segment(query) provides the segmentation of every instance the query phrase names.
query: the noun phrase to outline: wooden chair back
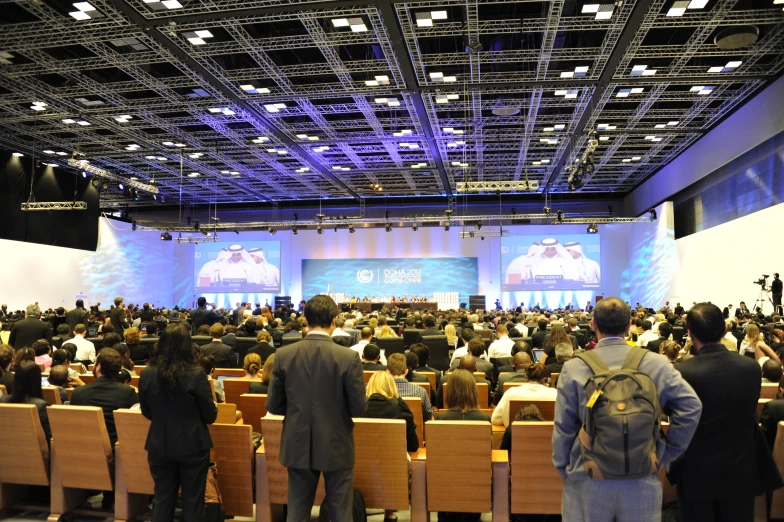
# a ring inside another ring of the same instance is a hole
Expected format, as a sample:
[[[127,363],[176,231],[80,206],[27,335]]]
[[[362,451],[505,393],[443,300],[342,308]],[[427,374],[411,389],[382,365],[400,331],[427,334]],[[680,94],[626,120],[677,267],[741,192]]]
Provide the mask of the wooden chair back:
[[[211,451],[211,460],[217,463],[218,477],[218,487],[221,494],[227,517],[253,517],[253,450],[250,425],[224,424],[214,424],[209,426],[210,433],[213,441],[213,447]]]
[[[784,474],[784,421],[779,421],[776,436],[772,452],[775,462],[780,474]],[[773,492],[772,498],[772,502],[770,510],[770,519],[780,519],[784,518],[784,489],[778,489]]]
[[[138,376],[141,376],[142,371],[146,368],[146,365],[134,365],[134,370]]]
[[[476,383],[477,389],[478,387],[479,405],[480,409],[485,408],[489,408],[488,385],[487,383]],[[444,408],[449,410],[448,391],[448,387],[449,381],[442,383],[443,393]]]
[[[93,372],[95,364],[88,364],[87,369],[89,372]]]
[[[450,353],[450,346],[445,335],[439,335],[435,336],[422,336],[422,342],[428,347],[430,358],[429,365],[434,368],[441,371],[446,371],[449,369],[451,360]]]
[[[230,377],[235,378],[240,378],[245,376],[245,370],[241,368],[240,369],[230,368],[216,368],[214,371],[214,377],[216,378],[220,376]]]
[[[71,401],[73,392],[75,388],[66,388],[67,397],[69,402]]]
[[[539,410],[544,418],[545,421],[554,421],[555,403],[555,399],[541,399],[537,400],[509,400],[509,418],[511,423],[513,421],[518,410],[529,404],[535,405]]]
[[[62,403],[61,397],[59,392],[59,388],[55,386],[43,386],[42,389],[43,399],[50,405],[61,405]]]
[[[551,373],[550,378],[550,387],[553,388],[557,388],[557,382],[559,375],[559,373]]]
[[[2,419],[2,428],[0,434],[0,488],[4,484],[13,484],[49,486],[50,482],[49,469],[49,448],[41,425],[37,407],[33,404],[15,404],[1,403],[0,408],[0,419]]]
[[[80,374],[80,380],[82,380],[85,384],[89,384],[94,383],[96,379],[94,375],[90,373],[86,373],[84,374]]]
[[[217,411],[218,409],[217,417],[215,423],[218,424],[235,424],[237,421],[237,405],[233,403],[227,403],[223,403],[217,404]]]
[[[210,384],[211,394],[213,399],[214,400],[212,401],[217,403],[217,398],[214,386],[214,381],[211,376],[210,378],[208,375],[209,386]]]
[[[406,403],[412,412],[416,426],[416,430],[419,442],[419,448],[424,447],[424,438],[425,434],[422,410],[422,402],[420,397],[401,397]]]
[[[503,391],[504,393],[510,389],[510,388],[524,384],[524,381],[514,381],[512,382],[505,382],[503,386]]]
[[[121,470],[126,490],[130,493],[150,495],[154,493],[154,482],[150,472],[147,456],[147,452],[144,448],[150,425],[150,421],[142,415],[140,410],[119,409],[113,412],[118,439],[117,449],[118,461],[122,460],[122,470],[116,468],[117,482],[121,482],[119,477]]]
[[[250,425],[254,432],[262,433],[261,418],[267,414],[266,406],[267,394],[242,394],[240,397],[239,407],[242,412],[243,418],[243,422]]]
[[[552,461],[552,446],[553,422],[537,422],[517,421],[512,423],[511,476],[510,496],[511,500],[511,513],[538,514],[560,514],[563,489],[563,480],[554,468]]]
[[[363,377],[365,384],[368,384],[370,379],[375,372],[376,371],[363,371]]]
[[[250,383],[254,381],[249,380],[229,379],[224,379],[222,382],[224,388],[225,400],[226,403],[239,404],[240,397],[241,395],[249,392]]]
[[[63,487],[68,488],[109,491],[114,489],[114,482],[110,466],[112,458],[112,451],[102,409],[98,407],[86,406],[49,406],[47,410],[52,436],[52,451],[57,454],[53,465],[58,467],[58,473]],[[91,448],[86,452],[84,448]]]
[[[425,428],[427,439],[427,507],[429,511],[443,511],[473,513],[489,512],[492,508],[492,467],[491,426],[489,422],[473,421],[427,421]]]
[[[435,390],[437,388],[436,379],[436,373],[432,372],[417,372],[418,375],[421,375],[426,377],[430,383],[431,389]]]
[[[130,385],[138,389],[139,386],[140,376],[132,376],[131,379]]]
[[[475,329],[475,334],[484,339],[488,339],[492,342],[494,339],[494,331],[489,329]]]
[[[411,384],[417,385],[420,386],[430,397],[430,383],[428,382],[412,382]]]
[[[761,386],[760,398],[775,399],[778,389],[779,383],[763,383]]]

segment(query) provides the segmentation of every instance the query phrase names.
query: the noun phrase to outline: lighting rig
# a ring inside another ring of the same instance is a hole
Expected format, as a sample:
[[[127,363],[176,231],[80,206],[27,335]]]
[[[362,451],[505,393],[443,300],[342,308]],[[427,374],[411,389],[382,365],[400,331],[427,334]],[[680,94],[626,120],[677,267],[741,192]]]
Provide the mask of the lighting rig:
[[[575,159],[573,165],[565,168],[569,172],[568,181],[569,191],[575,191],[583,188],[585,177],[593,174],[595,169],[594,160],[594,154],[599,143],[599,134],[595,129],[588,132],[588,144],[585,150],[581,156]]]

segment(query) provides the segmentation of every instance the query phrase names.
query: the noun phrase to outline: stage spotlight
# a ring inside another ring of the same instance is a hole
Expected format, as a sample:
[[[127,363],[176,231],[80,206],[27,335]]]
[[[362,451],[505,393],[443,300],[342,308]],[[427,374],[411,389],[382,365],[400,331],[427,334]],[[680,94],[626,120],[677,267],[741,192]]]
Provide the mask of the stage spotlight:
[[[136,231],[137,229],[137,224],[135,220],[133,221],[132,222],[132,231]]]
[[[590,234],[594,234],[598,233],[598,226],[595,224],[589,224],[587,230],[588,233]]]
[[[348,227],[349,233],[355,233],[355,231],[353,225],[349,225]]]
[[[85,180],[87,177],[87,173],[83,171],[82,170],[82,175]]]
[[[276,234],[276,230],[274,228],[270,227],[269,226],[268,231],[270,235],[274,235]]]
[[[322,227],[320,226],[318,226],[317,229],[317,233],[320,235],[324,234],[323,233]]]
[[[161,232],[160,239],[163,241],[172,241],[172,239],[173,239],[171,234],[167,232],[163,232],[162,234]]]
[[[444,228],[445,231],[449,231],[450,229],[450,225],[448,224],[446,224]]]
[[[418,224],[416,223],[414,223],[412,227],[412,229],[415,233],[418,229]]]
[[[482,223],[480,222],[476,224],[476,228],[477,230],[481,230],[482,226]]]
[[[298,234],[298,230],[297,227],[292,227],[292,232],[295,236],[296,235]]]
[[[543,209],[545,216],[549,216],[551,209],[550,207],[546,206]]]
[[[106,181],[102,181],[101,186],[102,190],[108,190],[110,186],[108,182]]]
[[[563,212],[562,210],[558,210],[556,214],[557,214],[557,222],[559,223],[563,223]]]
[[[199,221],[200,220],[196,219],[193,226],[194,230],[199,231],[200,225]]]
[[[651,209],[649,212],[650,221],[656,221],[657,217],[657,214],[655,209]]]
[[[94,177],[91,181],[92,186],[96,188],[100,187],[101,183],[99,179],[95,178]]]
[[[121,182],[119,185],[118,183],[118,187],[120,191],[123,191],[124,190],[124,186]]]
[[[391,227],[388,223],[385,227],[386,232],[391,232]]]

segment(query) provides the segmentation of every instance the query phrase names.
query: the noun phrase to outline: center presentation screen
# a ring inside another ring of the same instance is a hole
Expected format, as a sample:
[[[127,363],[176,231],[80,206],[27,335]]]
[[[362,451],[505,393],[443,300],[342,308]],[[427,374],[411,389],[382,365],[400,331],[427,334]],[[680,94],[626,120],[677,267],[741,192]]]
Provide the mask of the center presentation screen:
[[[246,241],[239,243],[222,242],[212,243],[200,243],[195,246],[194,273],[194,293],[276,293],[280,291],[280,241]]]
[[[558,235],[536,236],[531,235],[503,237],[501,241],[501,291],[599,289],[601,285],[601,268],[600,239],[598,234],[572,234],[570,235]]]
[[[303,298],[307,299],[317,294],[337,293],[345,295],[348,300],[352,297],[375,299],[382,301],[405,296],[409,299],[414,296],[420,298],[424,295],[431,301],[435,292],[458,292],[462,299],[467,299],[468,295],[477,293],[478,284],[478,269],[477,258],[461,257],[452,258],[377,258],[355,259],[303,259],[302,264],[302,282]]]

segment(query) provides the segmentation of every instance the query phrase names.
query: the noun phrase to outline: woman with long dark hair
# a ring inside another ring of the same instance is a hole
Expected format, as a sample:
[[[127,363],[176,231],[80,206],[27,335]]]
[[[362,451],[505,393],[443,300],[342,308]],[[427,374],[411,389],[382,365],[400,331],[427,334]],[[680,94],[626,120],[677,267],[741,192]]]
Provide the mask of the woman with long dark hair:
[[[38,411],[40,421],[48,444],[51,439],[51,432],[48,419],[47,410],[48,403],[43,399],[42,390],[42,381],[40,368],[34,361],[24,360],[15,365],[15,373],[13,383],[13,391],[7,396],[0,397],[0,402],[18,404],[34,404]]]
[[[148,366],[142,372],[139,387],[140,403],[143,415],[151,421],[145,448],[148,453],[148,463],[155,483],[152,520],[158,522],[173,520],[178,491],[182,486],[182,521],[200,521],[203,513],[206,480],[209,466],[209,454],[213,444],[207,426],[216,420],[217,408],[213,401],[207,375],[196,363],[189,330],[183,324],[175,324],[167,327],[161,334]]]

